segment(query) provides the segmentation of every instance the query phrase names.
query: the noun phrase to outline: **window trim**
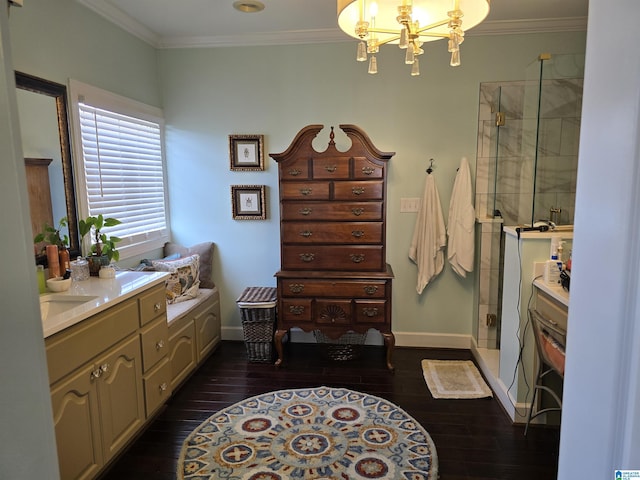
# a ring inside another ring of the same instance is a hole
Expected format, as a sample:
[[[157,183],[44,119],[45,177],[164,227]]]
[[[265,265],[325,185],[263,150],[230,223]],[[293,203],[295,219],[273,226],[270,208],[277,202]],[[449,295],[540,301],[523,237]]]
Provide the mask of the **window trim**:
[[[74,180],[75,184],[78,219],[86,218],[89,213],[86,179],[84,173],[84,163],[81,134],[79,108],[80,99],[89,99],[89,103],[96,107],[145,120],[159,124],[161,137],[165,211],[166,232],[155,238],[127,245],[119,246],[120,261],[147,253],[151,251],[162,247],[170,238],[170,220],[166,161],[165,154],[165,127],[163,113],[161,109],[101,89],[70,78],[69,83],[69,103],[73,145]],[[90,250],[90,240],[87,235],[81,242],[82,253]]]

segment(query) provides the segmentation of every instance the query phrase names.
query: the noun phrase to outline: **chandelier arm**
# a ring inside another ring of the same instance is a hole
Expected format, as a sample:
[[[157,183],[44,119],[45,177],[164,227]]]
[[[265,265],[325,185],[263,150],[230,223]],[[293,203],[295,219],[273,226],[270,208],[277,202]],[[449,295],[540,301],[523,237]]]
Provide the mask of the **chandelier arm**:
[[[449,34],[441,33],[443,34],[437,33],[420,33],[419,36],[424,37],[434,37],[445,38],[449,38]]]
[[[443,26],[441,25],[446,25],[449,23],[450,19],[446,19],[446,20],[439,21],[426,26],[421,27],[418,29],[418,33],[438,27]]]

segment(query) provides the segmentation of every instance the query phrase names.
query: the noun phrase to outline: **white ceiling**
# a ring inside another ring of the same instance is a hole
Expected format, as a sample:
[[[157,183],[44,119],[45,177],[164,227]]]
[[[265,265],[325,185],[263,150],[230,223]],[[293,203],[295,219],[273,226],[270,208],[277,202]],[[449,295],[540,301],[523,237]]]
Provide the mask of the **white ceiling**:
[[[158,48],[255,45],[269,45],[295,43],[318,43],[342,41],[350,38],[337,28],[336,0],[262,0],[266,7],[263,11],[256,13],[242,13],[232,8],[233,0],[76,0],[119,26]],[[588,0],[491,0],[491,11],[487,20],[467,33],[467,35],[486,34],[519,33],[586,30]]]

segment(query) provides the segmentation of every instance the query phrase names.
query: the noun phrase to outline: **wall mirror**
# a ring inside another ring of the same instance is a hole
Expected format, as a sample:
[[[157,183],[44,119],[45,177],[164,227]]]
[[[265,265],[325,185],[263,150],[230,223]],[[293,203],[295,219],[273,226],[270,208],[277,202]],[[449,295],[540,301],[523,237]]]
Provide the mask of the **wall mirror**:
[[[16,71],[17,98],[23,149],[27,165],[34,160],[45,159],[51,160],[48,171],[52,211],[52,225],[57,226],[59,220],[65,215],[68,219],[68,232],[70,252],[73,257],[80,253],[77,218],[72,156],[71,156],[70,133],[68,115],[67,86]],[[38,231],[34,231],[34,235],[41,231],[41,224]],[[35,212],[32,211],[32,218],[34,223]]]

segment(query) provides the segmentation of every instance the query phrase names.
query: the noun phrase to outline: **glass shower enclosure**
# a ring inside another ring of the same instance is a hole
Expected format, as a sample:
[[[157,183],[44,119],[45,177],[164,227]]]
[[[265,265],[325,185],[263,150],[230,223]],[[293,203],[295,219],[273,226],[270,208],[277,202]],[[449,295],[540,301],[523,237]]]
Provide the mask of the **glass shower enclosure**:
[[[476,168],[476,206],[480,252],[479,267],[477,271],[478,298],[475,330],[477,345],[482,348],[499,348],[502,293],[503,226],[527,226],[539,221],[550,222],[558,226],[558,230],[572,228],[575,202],[584,64],[584,55],[566,55],[542,54],[526,68],[524,81],[482,83],[480,90],[478,149]]]

